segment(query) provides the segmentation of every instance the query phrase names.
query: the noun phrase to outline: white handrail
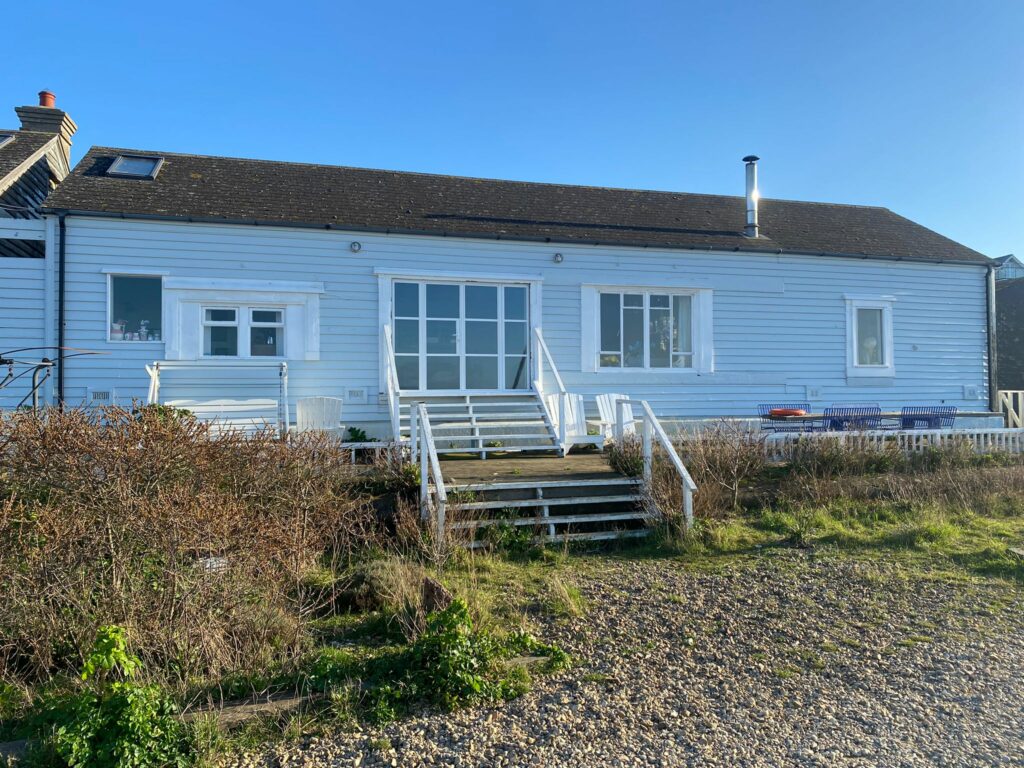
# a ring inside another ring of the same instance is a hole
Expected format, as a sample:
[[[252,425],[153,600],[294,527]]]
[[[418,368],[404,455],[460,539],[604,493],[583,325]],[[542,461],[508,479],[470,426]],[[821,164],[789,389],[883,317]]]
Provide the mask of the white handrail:
[[[549,350],[543,337],[541,328],[534,328],[536,371],[536,377],[534,381],[534,387],[541,396],[541,402],[550,420],[557,425],[559,449],[562,454],[566,453],[568,446],[568,421],[569,407],[568,400],[569,394],[560,375]],[[551,391],[545,389],[544,380],[544,370],[545,362],[550,370],[555,384],[555,389]],[[557,395],[557,413],[551,413],[546,396],[552,394]]]
[[[1000,410],[1005,415],[1006,426],[1010,428],[1019,428],[1024,427],[1024,391],[1020,390],[999,390],[997,399]]]
[[[420,467],[420,504],[421,516],[424,520],[429,516],[431,505],[430,485],[432,479],[434,491],[434,504],[436,532],[439,538],[444,535],[447,500],[447,495],[429,419],[426,404],[420,402],[411,413],[411,446],[414,462],[418,456]]]
[[[401,442],[399,382],[398,381],[391,324],[384,324],[382,336],[384,345],[386,391],[393,435],[396,442]]]
[[[640,400],[642,427],[643,469],[645,482],[650,489],[653,476],[653,438],[657,438],[679,477],[682,485],[683,512],[686,529],[689,530],[693,524],[693,495],[697,487],[664,429],[646,400]],[[616,434],[621,435],[625,434],[624,416],[626,403],[631,402],[627,397],[616,401],[617,415]]]

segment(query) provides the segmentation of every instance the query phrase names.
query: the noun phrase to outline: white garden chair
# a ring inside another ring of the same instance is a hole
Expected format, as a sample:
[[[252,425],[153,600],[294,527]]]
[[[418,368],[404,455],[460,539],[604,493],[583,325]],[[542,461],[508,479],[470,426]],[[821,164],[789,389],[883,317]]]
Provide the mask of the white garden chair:
[[[600,418],[601,431],[605,439],[612,440],[615,436],[615,427],[618,417],[618,409],[616,404],[620,400],[628,400],[627,396],[620,394],[603,394],[596,396],[596,400]],[[627,437],[636,434],[635,421],[631,403],[623,403],[623,414],[624,420],[623,435]]]

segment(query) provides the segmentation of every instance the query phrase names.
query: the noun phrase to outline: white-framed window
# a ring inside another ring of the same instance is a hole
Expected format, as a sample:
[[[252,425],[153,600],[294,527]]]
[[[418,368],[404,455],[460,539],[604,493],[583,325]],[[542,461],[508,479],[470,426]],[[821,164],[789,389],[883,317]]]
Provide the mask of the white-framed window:
[[[710,372],[713,362],[711,312],[711,290],[700,289],[600,286],[584,286],[582,300],[584,319],[583,370],[603,372],[638,370],[677,372]]]
[[[108,273],[108,342],[162,342],[162,276],[121,274]]]
[[[882,377],[895,375],[893,335],[893,306],[895,298],[886,296],[862,296],[846,295],[847,315],[847,375],[851,377]]]
[[[243,280],[165,276],[163,286],[164,299],[165,357],[169,360],[256,360],[267,359],[316,360],[320,359],[320,321],[319,300],[324,291],[323,283],[317,282]]]
[[[285,313],[284,308],[241,306],[218,306],[202,307],[203,357],[222,357],[245,358],[270,357],[276,358],[285,357]]]

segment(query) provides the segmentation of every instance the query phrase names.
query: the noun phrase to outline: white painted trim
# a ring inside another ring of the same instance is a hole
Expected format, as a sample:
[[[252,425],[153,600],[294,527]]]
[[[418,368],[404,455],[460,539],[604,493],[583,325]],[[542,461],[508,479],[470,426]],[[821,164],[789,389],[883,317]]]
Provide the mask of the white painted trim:
[[[104,267],[100,269],[100,274],[123,276],[158,277],[168,276],[172,273],[168,270],[143,268],[137,268],[127,269],[123,267]]]
[[[164,281],[165,288],[176,290],[192,290],[215,291],[221,292],[230,291],[285,293],[320,294],[326,293],[323,282],[316,282],[273,280],[208,279],[202,278],[177,277],[171,277]]]
[[[895,361],[893,318],[893,306],[896,300],[894,296],[887,296],[855,294],[843,294],[846,305],[846,368],[847,380],[862,378],[892,378],[896,376]],[[858,309],[878,309],[882,311],[882,328],[884,347],[884,364],[877,366],[860,365],[856,361],[856,314]]]
[[[293,281],[215,280],[165,276],[163,280],[163,339],[166,344],[165,357],[170,360],[203,360],[202,307],[216,305],[243,308],[273,307],[284,309],[284,357],[270,360],[300,360],[315,361],[320,359],[320,294],[325,293],[323,283]],[[240,335],[247,329],[240,328]]]
[[[681,377],[710,374],[714,371],[713,305],[713,289],[679,285],[657,286],[629,284],[581,284],[581,368],[583,372],[598,373],[604,376],[626,373],[644,376],[654,374],[668,374]],[[602,290],[615,292],[630,291],[641,293],[661,293],[693,296],[693,313],[694,359],[692,368],[601,368],[598,363],[600,323],[598,298]]]
[[[515,273],[431,270],[403,270],[375,268],[373,274],[380,277],[386,277],[394,279],[421,280],[446,280],[464,282],[482,281],[504,283],[510,282],[537,283],[545,281],[541,274],[519,274]]]

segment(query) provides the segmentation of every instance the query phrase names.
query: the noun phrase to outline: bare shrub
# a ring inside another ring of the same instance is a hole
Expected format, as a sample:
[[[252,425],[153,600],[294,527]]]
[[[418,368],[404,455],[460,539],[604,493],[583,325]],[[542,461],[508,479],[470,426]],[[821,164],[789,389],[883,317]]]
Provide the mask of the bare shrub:
[[[29,682],[78,667],[100,624],[126,626],[148,670],[166,682],[182,684],[239,669],[263,669],[298,652],[307,641],[304,620],[316,613],[325,594],[307,584],[306,576],[318,567],[334,570],[379,536],[375,513],[353,493],[354,479],[348,456],[335,439],[321,434],[301,435],[288,445],[266,431],[247,437],[237,434],[212,434],[205,424],[161,410],[143,409],[137,414],[111,407],[95,413],[51,410],[41,417],[22,412],[0,420],[0,606],[0,676]]]
[[[762,433],[751,431],[746,425],[736,422],[722,420],[713,426],[688,435],[678,443],[680,454],[695,482],[706,496],[710,497],[715,487],[724,492],[729,511],[740,507],[740,495],[746,483],[762,474],[766,464],[765,437]]]

